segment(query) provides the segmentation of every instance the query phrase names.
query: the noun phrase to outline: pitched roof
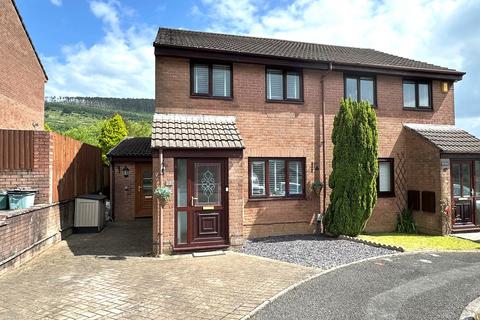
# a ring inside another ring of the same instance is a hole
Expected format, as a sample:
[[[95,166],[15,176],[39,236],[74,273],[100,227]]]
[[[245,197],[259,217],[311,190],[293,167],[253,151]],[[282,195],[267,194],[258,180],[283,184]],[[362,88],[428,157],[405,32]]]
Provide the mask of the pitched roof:
[[[151,137],[127,137],[123,140],[116,146],[107,154],[110,157],[151,157],[152,154],[151,149]]]
[[[37,52],[34,45],[32,40],[25,25],[22,17],[19,11],[15,2],[15,0],[11,0],[12,3],[17,14],[19,18],[23,28],[30,43],[36,57],[44,75],[46,80],[48,80],[48,77],[45,70],[43,65]]]
[[[236,124],[236,119],[232,116],[195,115],[179,114],[169,114],[155,113],[153,121],[152,148],[160,148],[203,149],[243,149],[244,145]]]
[[[466,131],[451,125],[416,124],[412,123],[405,123],[403,126],[418,134],[433,144],[444,153],[460,153],[465,154],[476,153],[474,154],[480,153],[480,140]]]
[[[255,56],[272,57],[315,62],[329,62],[340,64],[375,67],[450,74],[460,76],[465,73],[427,63],[397,56],[371,49],[329,45],[264,38],[183,30],[163,28],[159,28],[154,44],[157,47],[168,47],[201,50]]]

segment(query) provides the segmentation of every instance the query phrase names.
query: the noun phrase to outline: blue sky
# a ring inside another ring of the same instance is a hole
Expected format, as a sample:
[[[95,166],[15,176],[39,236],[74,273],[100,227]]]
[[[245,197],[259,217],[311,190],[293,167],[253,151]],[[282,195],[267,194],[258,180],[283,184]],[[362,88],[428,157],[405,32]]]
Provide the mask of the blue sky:
[[[398,55],[429,62],[467,72],[466,78],[455,86],[457,125],[463,127],[480,136],[480,33],[480,1],[470,0],[405,0],[401,1],[371,0],[203,0],[199,1],[125,0],[16,0],[17,4],[49,77],[45,95],[70,95],[136,97],[154,97],[154,60],[152,42],[159,26],[260,36],[350,46],[368,47]]]

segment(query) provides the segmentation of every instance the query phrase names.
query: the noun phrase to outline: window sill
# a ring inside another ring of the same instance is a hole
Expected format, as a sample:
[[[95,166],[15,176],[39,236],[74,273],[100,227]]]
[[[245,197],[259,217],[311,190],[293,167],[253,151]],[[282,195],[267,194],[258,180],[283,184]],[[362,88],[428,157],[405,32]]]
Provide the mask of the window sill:
[[[378,193],[377,196],[379,198],[393,198],[395,197],[395,193]]]
[[[405,111],[409,111],[424,112],[432,112],[434,111],[433,108],[413,108],[403,107],[404,112]]]
[[[306,198],[303,194],[303,196],[293,197],[252,197],[248,199],[248,202],[252,202],[271,201],[290,200],[306,200]]]
[[[304,104],[304,100],[271,100],[267,99],[266,102],[267,103],[277,103],[288,104],[292,104],[303,105]]]
[[[217,100],[232,101],[233,99],[233,97],[222,97],[210,96],[194,95],[190,95],[190,98],[195,99],[204,99]]]

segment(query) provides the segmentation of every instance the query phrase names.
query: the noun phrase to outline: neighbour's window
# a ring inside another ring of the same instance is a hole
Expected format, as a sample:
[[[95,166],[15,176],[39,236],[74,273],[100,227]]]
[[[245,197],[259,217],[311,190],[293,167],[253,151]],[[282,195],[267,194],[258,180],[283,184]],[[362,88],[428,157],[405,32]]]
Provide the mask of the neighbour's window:
[[[432,109],[431,88],[431,83],[423,81],[407,80],[403,80],[403,105],[405,109]]]
[[[368,101],[371,105],[376,106],[376,87],[375,78],[370,76],[365,76],[347,75],[345,77],[344,92],[344,96],[346,99],[350,98],[355,101]]]
[[[221,98],[232,98],[232,65],[205,63],[191,63],[191,95],[194,96],[214,97]]]
[[[259,159],[249,159],[249,176],[250,198],[275,198],[300,197],[304,195],[304,185],[305,179],[304,175],[305,163],[305,159],[288,158],[268,159],[263,158]]]
[[[394,196],[394,158],[380,158],[378,161],[378,169],[377,187],[378,195],[387,197],[390,196]]]
[[[303,97],[302,89],[302,76],[301,72],[297,71],[277,69],[266,68],[266,86],[267,100],[278,101],[302,101]]]

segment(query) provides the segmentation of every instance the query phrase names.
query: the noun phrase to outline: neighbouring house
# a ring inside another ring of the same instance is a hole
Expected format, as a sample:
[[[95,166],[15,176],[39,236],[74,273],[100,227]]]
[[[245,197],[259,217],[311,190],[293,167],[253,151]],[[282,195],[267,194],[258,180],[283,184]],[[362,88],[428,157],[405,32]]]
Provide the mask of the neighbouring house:
[[[0,115],[0,195],[2,199],[0,210],[0,273],[31,258],[52,244],[69,235],[72,231],[76,196],[103,190],[104,178],[100,149],[80,142],[56,133],[44,131],[44,84],[47,78],[13,0],[0,0],[0,107],[2,111]],[[36,192],[34,206],[24,209],[10,210],[6,204],[3,190],[24,189]]]
[[[312,183],[320,181],[328,185],[333,149],[331,138],[333,122],[342,98],[370,101],[378,116],[379,142],[378,202],[365,229],[370,232],[386,232],[395,230],[398,214],[405,206],[413,209],[419,231],[438,235],[445,232],[445,221],[441,218],[444,201],[453,206],[452,221],[455,230],[479,230],[480,223],[480,172],[480,140],[454,126],[454,83],[462,79],[462,72],[369,49],[160,28],[154,43],[156,62],[156,112],[154,116],[151,144],[153,189],[159,186],[171,188],[174,197],[162,207],[159,200],[153,199],[153,250],[156,254],[241,245],[246,239],[277,235],[312,233],[316,226],[318,215],[324,213],[329,201],[330,190],[327,186],[320,195],[312,191]],[[111,155],[125,161],[115,160],[111,169],[115,174],[115,205],[117,218],[133,219],[144,184],[137,165],[144,166],[148,152],[145,148],[137,157],[124,148],[138,142],[127,139]],[[121,171],[125,166],[131,170],[128,177]],[[119,213],[122,207],[128,207],[128,213]],[[150,195],[150,175],[146,181]]]
[[[44,87],[47,80],[47,76],[31,39],[23,22],[14,0],[0,0],[0,75],[0,107],[2,111],[0,115],[0,129],[43,130],[44,122]]]

